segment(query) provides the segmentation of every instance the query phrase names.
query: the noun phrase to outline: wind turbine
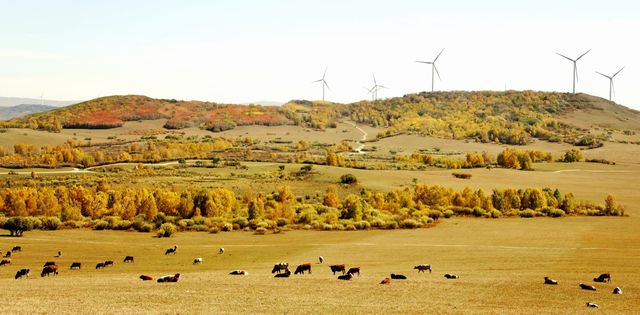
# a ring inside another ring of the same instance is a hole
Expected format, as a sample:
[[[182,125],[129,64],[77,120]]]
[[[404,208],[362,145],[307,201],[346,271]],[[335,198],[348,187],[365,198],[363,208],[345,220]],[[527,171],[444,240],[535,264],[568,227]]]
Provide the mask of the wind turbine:
[[[375,74],[372,74],[373,76],[374,85],[373,86],[371,89],[367,89],[372,95],[373,100],[376,101],[378,97],[377,98],[377,93],[379,89],[386,88],[385,86],[377,84],[377,81],[375,77]]]
[[[568,57],[559,53],[555,53],[558,55],[565,58],[573,63],[573,94],[575,94],[575,90],[576,82],[578,79],[577,65],[577,61],[579,60],[585,55],[592,50],[590,49],[584,53],[577,58],[575,60]]]
[[[432,87],[431,91],[434,92],[434,74],[437,74],[439,79],[441,79],[439,73],[435,64],[437,60],[440,56],[444,50],[444,48],[443,48],[433,61],[416,61],[417,63],[430,64],[432,67],[432,77],[431,75],[432,83]]]
[[[329,88],[329,87],[325,79],[328,68],[328,66],[327,66],[321,79],[314,81],[311,83],[316,83],[321,82],[322,84],[322,101],[325,101],[325,86],[328,90]]]
[[[608,76],[600,72],[597,71],[595,72],[609,79],[610,83],[609,90],[609,100],[612,101],[612,92],[615,93],[615,90],[613,82],[613,78],[618,74],[625,68],[623,67],[611,76]]]

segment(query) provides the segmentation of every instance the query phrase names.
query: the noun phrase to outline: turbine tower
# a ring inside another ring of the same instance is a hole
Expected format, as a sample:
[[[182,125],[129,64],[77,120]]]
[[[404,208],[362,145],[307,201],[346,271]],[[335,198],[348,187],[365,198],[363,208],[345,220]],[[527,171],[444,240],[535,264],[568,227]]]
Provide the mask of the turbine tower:
[[[613,81],[614,77],[620,73],[624,68],[623,66],[621,69],[611,76],[608,76],[600,72],[597,71],[595,72],[609,79],[610,82],[609,87],[609,100],[612,101],[612,93],[615,93],[615,90]]]
[[[371,89],[365,88],[366,89],[372,94],[372,97],[373,101],[376,101],[378,97],[377,93],[379,89],[386,88],[385,86],[377,84],[377,81],[375,77],[375,74],[372,74],[373,76],[374,85],[373,86]]]
[[[573,63],[573,94],[575,94],[575,90],[576,82],[578,79],[577,65],[577,61],[579,60],[589,52],[592,50],[590,49],[584,53],[575,59],[575,60],[568,57],[559,53],[555,53],[558,55],[564,58],[565,58]]]
[[[431,79],[432,87],[431,92],[434,92],[434,78],[435,80],[434,74],[437,74],[439,79],[441,79],[439,73],[435,64],[437,60],[440,56],[444,50],[445,49],[442,49],[439,54],[435,57],[433,61],[416,61],[417,63],[430,64],[432,67],[431,75],[432,73]]]
[[[329,88],[329,87],[325,79],[328,68],[328,65],[325,69],[325,70],[321,79],[314,81],[311,83],[316,83],[321,82],[322,86],[322,101],[325,101],[325,86],[328,90]]]

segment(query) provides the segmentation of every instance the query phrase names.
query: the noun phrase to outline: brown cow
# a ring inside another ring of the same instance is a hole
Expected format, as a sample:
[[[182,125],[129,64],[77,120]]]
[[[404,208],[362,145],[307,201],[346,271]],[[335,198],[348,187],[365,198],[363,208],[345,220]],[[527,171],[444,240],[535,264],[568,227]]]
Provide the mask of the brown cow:
[[[359,277],[360,275],[360,267],[351,267],[347,272],[347,274],[351,274],[353,275],[357,273]]]
[[[16,280],[21,278],[25,276],[28,277],[29,277],[30,273],[30,269],[22,269],[18,271],[17,270],[15,277]]]
[[[429,270],[430,274],[432,271],[432,269],[430,264],[420,264],[413,267],[419,271],[417,272],[423,272],[423,274],[425,270]]]
[[[298,265],[294,273],[295,274],[304,274],[305,271],[308,271],[310,275],[311,273],[311,263],[304,263],[306,264]]]
[[[288,269],[286,269],[284,273],[279,273],[274,276],[274,277],[285,278],[286,278],[290,277],[291,273],[292,272]]]
[[[70,267],[70,269],[81,269],[81,263],[79,262],[73,262]]]
[[[556,285],[559,283],[555,280],[551,279],[548,277],[544,277],[544,284],[555,285]]]
[[[235,270],[229,273],[231,275],[248,275],[250,274],[246,271],[242,270]]]
[[[54,274],[54,276],[57,276],[58,274],[58,266],[56,265],[50,265],[45,267],[44,267],[41,274],[41,277],[48,276],[50,276],[50,274]]]
[[[45,262],[45,263],[43,267],[52,266],[52,265],[56,265],[57,264],[53,261],[49,261]]]
[[[597,277],[592,280],[595,282],[611,282],[611,278],[610,273],[605,273],[601,274]]]
[[[272,270],[272,273],[279,273],[284,270],[285,271],[289,271],[288,266],[290,265],[286,262],[281,262],[283,263],[279,263],[275,264]]]
[[[579,284],[581,285],[579,285],[581,289],[585,290],[596,291],[596,290],[595,286],[582,283]]]
[[[4,254],[4,258],[10,258],[12,253],[11,251],[7,251],[5,255]]]
[[[11,264],[11,260],[9,259],[2,259],[0,262],[0,266],[2,266],[6,265]]]
[[[351,280],[353,277],[353,275],[348,273],[346,274],[345,274],[338,276],[338,279],[341,280]]]
[[[152,280],[154,279],[150,276],[145,275],[141,275],[139,278],[144,281],[147,281]]]
[[[100,269],[105,267],[104,262],[99,262],[101,263],[97,263],[95,269]]]
[[[134,261],[134,257],[132,256],[126,256],[123,261],[123,263],[133,263]]]
[[[445,274],[444,277],[448,279],[458,279],[459,277],[458,275],[452,274]]]
[[[113,266],[114,264],[114,262],[110,260],[106,261],[102,264],[104,264],[104,268],[105,267]]]
[[[331,265],[330,268],[334,276],[336,272],[342,272],[343,276],[345,273],[345,271],[346,269],[344,264],[340,264],[342,265]]]
[[[380,284],[389,284],[391,283],[391,279],[389,278],[384,278],[381,282]]]
[[[14,246],[11,251],[14,252],[21,252],[22,249],[21,246]]]
[[[407,277],[401,274],[391,274],[391,279],[393,279],[406,280],[407,278]]]
[[[168,282],[178,282],[180,275],[180,273],[176,273],[175,275],[169,275],[163,276],[158,278],[157,282],[159,283]]]

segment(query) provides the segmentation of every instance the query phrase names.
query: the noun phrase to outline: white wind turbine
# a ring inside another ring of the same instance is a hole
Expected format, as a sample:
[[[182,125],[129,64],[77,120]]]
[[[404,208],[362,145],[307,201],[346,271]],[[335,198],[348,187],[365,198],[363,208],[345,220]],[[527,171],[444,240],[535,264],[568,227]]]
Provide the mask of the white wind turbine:
[[[322,86],[322,101],[325,101],[325,87],[328,89],[330,89],[325,79],[328,68],[328,65],[325,69],[325,70],[321,79],[314,81],[311,83],[316,83],[321,82]]]
[[[382,89],[383,88],[388,88],[385,86],[377,84],[377,80],[376,79],[375,74],[372,74],[374,83],[373,87],[369,89],[368,88],[364,88],[367,89],[372,95],[373,102],[374,100],[375,102],[378,98],[378,93],[377,95],[378,90]]]
[[[609,79],[610,83],[609,86],[609,100],[612,101],[612,93],[615,94],[615,90],[613,81],[614,77],[620,73],[624,68],[625,67],[623,67],[614,74],[610,76],[608,76],[600,72],[597,71],[595,72]]]
[[[433,61],[415,61],[418,63],[428,64],[432,66],[431,76],[431,80],[432,86],[431,92],[434,92],[434,84],[435,76],[433,75],[437,74],[439,79],[441,79],[439,73],[435,64],[437,60],[440,56],[444,50],[445,49],[442,49],[439,54],[435,57]]]
[[[577,79],[578,81],[577,61],[579,60],[589,52],[592,50],[590,49],[584,53],[575,59],[575,60],[568,57],[559,53],[555,53],[558,55],[565,58],[573,63],[573,94],[575,94],[575,88]]]

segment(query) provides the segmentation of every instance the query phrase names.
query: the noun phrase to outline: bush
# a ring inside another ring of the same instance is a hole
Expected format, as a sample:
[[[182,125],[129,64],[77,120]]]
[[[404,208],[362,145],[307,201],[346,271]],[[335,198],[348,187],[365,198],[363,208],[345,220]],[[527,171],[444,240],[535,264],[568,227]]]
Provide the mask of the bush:
[[[491,218],[498,218],[502,216],[502,213],[499,211],[494,209],[490,212]]]
[[[94,229],[97,230],[104,230],[109,228],[109,224],[107,221],[103,220],[95,220],[93,226]]]
[[[170,237],[177,232],[177,228],[174,224],[170,223],[163,223],[160,227],[157,232],[158,237]]]
[[[345,174],[340,177],[340,183],[345,184],[351,185],[352,184],[356,184],[358,181],[356,177],[352,174]]]
[[[473,208],[472,214],[477,217],[479,217],[484,216],[486,212],[483,208],[478,207],[474,207],[476,208]]]
[[[222,231],[227,232],[233,231],[233,224],[229,223],[224,223],[221,229]]]
[[[430,210],[428,214],[429,217],[435,220],[437,220],[444,215],[443,214],[441,211],[437,210]]]
[[[233,220],[233,224],[237,224],[240,228],[244,228],[248,226],[249,226],[249,222],[246,218],[242,217],[238,217]]]
[[[62,222],[59,218],[55,217],[44,217],[41,219],[42,223],[42,229],[47,230],[57,230],[62,224]]]
[[[349,223],[345,226],[345,230],[350,231],[356,231],[357,229],[353,223]]]
[[[122,220],[118,222],[113,226],[114,231],[115,230],[128,230],[132,227],[133,223],[131,221],[127,220]]]
[[[220,229],[219,228],[214,226],[215,227],[211,227],[209,230],[209,233],[214,234],[216,234],[220,232]]]
[[[287,219],[283,218],[280,218],[276,220],[276,223],[278,227],[282,227],[286,226],[289,222]]]
[[[21,217],[11,217],[4,223],[3,228],[9,230],[12,236],[16,236],[21,237],[24,231],[29,231],[33,228],[33,224],[29,219]]]
[[[422,225],[421,223],[415,220],[411,219],[406,219],[401,222],[401,227],[407,229],[413,229],[421,227]]]
[[[531,218],[536,216],[537,215],[535,211],[530,209],[527,209],[519,212],[520,217],[527,218]]]
[[[63,223],[63,225],[65,228],[74,229],[81,228],[85,226],[84,222],[80,221],[74,221],[70,220]]]
[[[153,230],[154,226],[153,224],[149,223],[144,223],[138,228],[136,228],[137,231],[142,232],[151,232]]]
[[[443,212],[443,214],[445,218],[449,218],[453,216],[454,216],[454,212],[452,210],[448,209]]]
[[[399,223],[394,220],[392,221],[385,222],[384,228],[387,229],[398,229],[399,227]]]
[[[194,225],[190,228],[192,228],[192,230],[200,232],[207,231],[209,230],[209,227],[206,225],[200,224],[196,224],[198,225]]]
[[[255,230],[254,234],[259,235],[265,235],[267,233],[267,229],[263,227],[260,227]]]

